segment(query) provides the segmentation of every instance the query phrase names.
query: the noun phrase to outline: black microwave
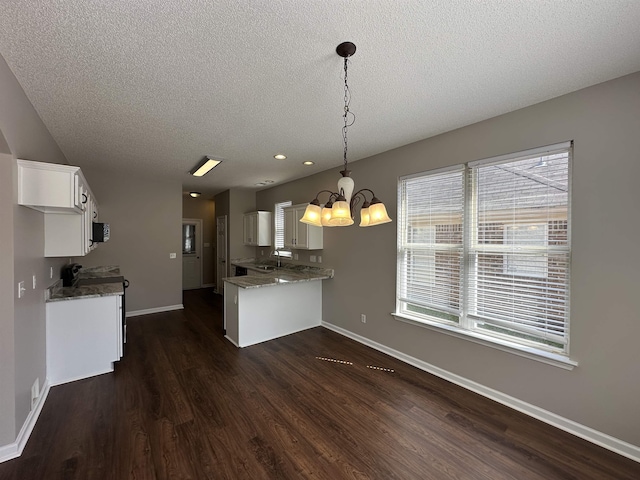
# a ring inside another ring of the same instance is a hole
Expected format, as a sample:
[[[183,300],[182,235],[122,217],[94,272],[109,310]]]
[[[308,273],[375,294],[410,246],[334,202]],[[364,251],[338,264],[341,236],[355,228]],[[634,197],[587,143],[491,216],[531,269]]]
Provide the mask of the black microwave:
[[[108,223],[93,222],[92,240],[95,244],[95,242],[105,242],[109,240],[110,236],[110,228]]]

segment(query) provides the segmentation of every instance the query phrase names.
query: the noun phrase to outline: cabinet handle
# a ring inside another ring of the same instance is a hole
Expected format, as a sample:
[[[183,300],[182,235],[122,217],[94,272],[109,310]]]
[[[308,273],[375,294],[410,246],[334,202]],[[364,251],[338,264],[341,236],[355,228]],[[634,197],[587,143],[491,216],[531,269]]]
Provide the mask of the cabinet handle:
[[[87,195],[83,193],[82,196],[83,198],[82,202],[83,204],[87,203],[88,199]]]

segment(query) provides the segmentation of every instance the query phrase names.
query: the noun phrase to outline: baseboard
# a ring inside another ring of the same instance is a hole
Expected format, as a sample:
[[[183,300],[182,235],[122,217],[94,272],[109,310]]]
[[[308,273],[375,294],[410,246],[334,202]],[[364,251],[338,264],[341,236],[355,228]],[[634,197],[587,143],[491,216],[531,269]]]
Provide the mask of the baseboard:
[[[35,406],[29,413],[14,443],[6,445],[0,447],[0,463],[16,458],[20,456],[31,434],[43,407],[50,389],[50,385],[48,379],[43,386],[41,393]]]
[[[108,369],[100,370],[90,373],[86,373],[80,376],[69,378],[64,379],[59,381],[51,381],[50,387],[65,384],[85,379],[94,377],[105,374],[111,373],[115,370],[112,362],[111,365]]]
[[[175,305],[172,305],[147,309],[138,310],[132,311],[126,313],[126,317],[132,317],[144,315],[157,313],[161,313],[171,311],[184,309],[183,304],[179,304]]]
[[[326,328],[400,360],[415,367],[453,383],[539,420],[602,447],[640,463],[640,447],[621,440],[541,408],[447,371],[411,356],[332,324],[323,321],[322,326]]]
[[[207,284],[203,284],[202,283],[201,288],[214,288],[216,285],[212,283],[208,283]]]
[[[241,348],[234,340],[229,337],[230,336],[225,335],[224,337],[229,341],[235,346],[238,348]]]

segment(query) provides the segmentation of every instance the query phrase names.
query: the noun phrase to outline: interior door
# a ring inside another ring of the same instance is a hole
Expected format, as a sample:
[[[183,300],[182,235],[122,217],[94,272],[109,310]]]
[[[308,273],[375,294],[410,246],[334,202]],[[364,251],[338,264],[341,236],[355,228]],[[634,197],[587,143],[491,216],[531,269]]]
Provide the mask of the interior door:
[[[222,279],[228,276],[227,266],[228,266],[227,235],[227,215],[217,217],[216,222],[216,229],[217,233],[216,237],[217,245],[216,252],[217,250],[216,269],[216,293],[223,294],[224,288],[224,283]]]
[[[183,219],[182,226],[182,250],[183,272],[183,290],[196,289],[201,288],[202,284],[202,248],[201,244],[202,240],[202,219]]]

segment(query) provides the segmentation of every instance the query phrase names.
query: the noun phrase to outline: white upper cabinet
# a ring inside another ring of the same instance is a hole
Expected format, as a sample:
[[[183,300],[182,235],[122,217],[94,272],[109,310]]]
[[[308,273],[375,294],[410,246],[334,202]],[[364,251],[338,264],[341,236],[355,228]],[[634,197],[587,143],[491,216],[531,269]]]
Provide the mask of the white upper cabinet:
[[[285,248],[292,249],[318,250],[323,248],[323,228],[300,222],[300,220],[303,216],[308,204],[301,204],[288,207],[283,209],[284,213],[284,242]]]
[[[44,217],[45,235],[45,257],[71,257],[86,255],[98,245],[92,241],[93,222],[98,220],[98,208],[97,203],[79,167],[22,160],[18,160],[18,204],[46,213]]]
[[[79,167],[23,160],[17,160],[18,166],[18,203],[46,213],[56,212],[61,213],[81,213],[88,200],[87,195],[88,187]]]
[[[250,246],[271,246],[272,242],[272,213],[267,211],[258,211],[244,214],[243,219],[243,232],[244,244]]]

